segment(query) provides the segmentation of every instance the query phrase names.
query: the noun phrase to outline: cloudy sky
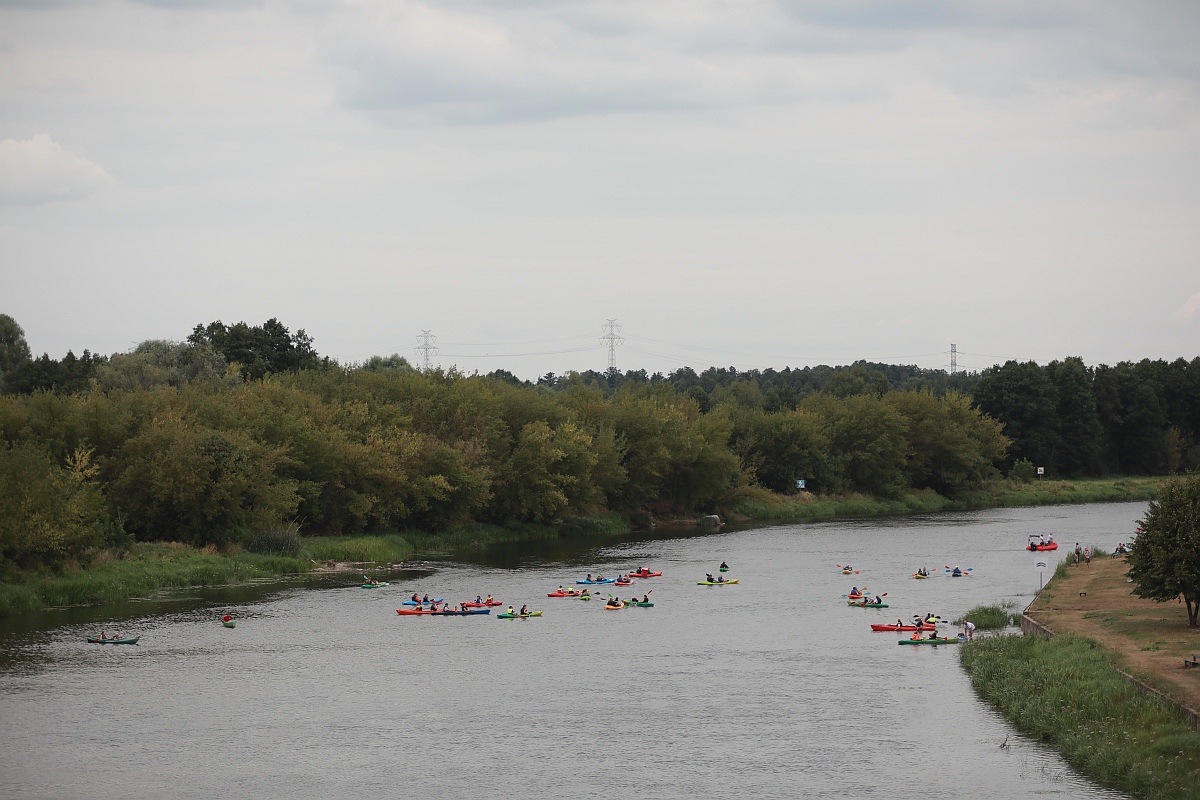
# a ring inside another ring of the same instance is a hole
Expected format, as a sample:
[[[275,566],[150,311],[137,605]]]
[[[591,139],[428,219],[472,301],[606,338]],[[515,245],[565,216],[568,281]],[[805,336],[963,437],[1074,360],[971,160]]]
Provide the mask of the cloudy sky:
[[[1093,363],[1200,354],[1200,5],[1194,3],[878,2],[439,0],[43,2],[0,2],[0,308],[22,323],[34,352],[122,351],[147,338],[184,338],[197,322],[278,319],[313,336],[319,351],[346,361],[411,349],[423,328],[437,334],[441,363],[485,371],[503,366],[523,376],[607,366],[599,328],[610,317],[623,326],[619,368],[758,367],[877,360],[941,367],[956,342],[961,366],[978,369],[1008,358],[1047,360],[1073,354]]]

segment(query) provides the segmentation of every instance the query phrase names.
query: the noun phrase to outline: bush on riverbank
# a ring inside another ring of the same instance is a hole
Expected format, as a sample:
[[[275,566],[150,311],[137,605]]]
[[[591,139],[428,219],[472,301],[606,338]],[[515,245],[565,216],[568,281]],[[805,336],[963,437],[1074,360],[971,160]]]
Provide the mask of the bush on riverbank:
[[[965,613],[960,619],[954,620],[954,624],[958,625],[970,620],[979,630],[996,630],[1020,624],[1020,612],[1015,610],[1017,605],[1011,601],[1005,601],[997,605],[986,605],[974,607]]]
[[[1095,642],[1070,635],[1049,638],[1030,636],[1000,636],[970,642],[960,649],[961,660],[979,696],[997,708],[1023,732],[1056,746],[1075,769],[1105,786],[1145,798],[1200,799],[1200,733],[1188,727],[1175,708],[1156,697],[1143,693],[1116,671],[1110,659]]]

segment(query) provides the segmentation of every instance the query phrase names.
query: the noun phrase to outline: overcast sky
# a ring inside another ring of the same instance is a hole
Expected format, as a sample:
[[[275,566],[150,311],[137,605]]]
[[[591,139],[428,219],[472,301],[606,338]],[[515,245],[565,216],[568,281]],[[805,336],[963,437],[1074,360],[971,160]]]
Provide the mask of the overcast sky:
[[[942,367],[956,342],[961,366],[978,369],[1008,358],[1040,360],[1079,354],[1090,363],[1200,355],[1200,8],[1196,2],[790,2],[451,0],[36,2],[0,2],[0,311],[18,319],[35,353],[118,352],[148,338],[183,339],[198,322],[278,319],[313,336],[320,352],[346,362],[395,351],[412,358],[417,333],[433,330],[443,364],[484,371],[504,367],[524,377],[608,365],[598,336],[607,317],[623,325],[619,368],[759,367],[876,360]]]

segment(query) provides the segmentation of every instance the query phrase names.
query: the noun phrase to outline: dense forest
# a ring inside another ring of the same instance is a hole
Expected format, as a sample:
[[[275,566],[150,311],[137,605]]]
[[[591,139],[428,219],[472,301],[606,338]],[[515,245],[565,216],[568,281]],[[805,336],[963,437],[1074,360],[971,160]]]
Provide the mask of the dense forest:
[[[319,355],[303,330],[292,333],[279,322],[198,325],[186,342],[150,341],[116,355],[34,359],[15,320],[0,317],[0,560],[24,566],[75,558],[95,547],[137,540],[177,540],[200,545],[254,544],[283,529],[315,534],[445,528],[471,520],[502,523],[554,521],[603,509],[634,515],[722,510],[766,492],[793,494],[801,478],[809,491],[895,497],[911,490],[930,490],[952,498],[1006,472],[1022,475],[1043,464],[1055,474],[1093,474],[1105,471],[1158,472],[1181,468],[1197,455],[1197,389],[1200,361],[1087,368],[1076,358],[1041,366],[1011,362],[975,376],[876,364],[756,372],[574,373],[525,382],[503,372],[481,375],[416,370],[397,355],[344,366]]]

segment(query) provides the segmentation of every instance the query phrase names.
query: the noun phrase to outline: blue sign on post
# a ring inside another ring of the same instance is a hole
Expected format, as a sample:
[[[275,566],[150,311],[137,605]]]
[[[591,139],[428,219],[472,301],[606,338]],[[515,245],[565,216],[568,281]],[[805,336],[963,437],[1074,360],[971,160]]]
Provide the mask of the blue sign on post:
[[[806,479],[796,479],[796,489],[804,489],[806,485]]]

